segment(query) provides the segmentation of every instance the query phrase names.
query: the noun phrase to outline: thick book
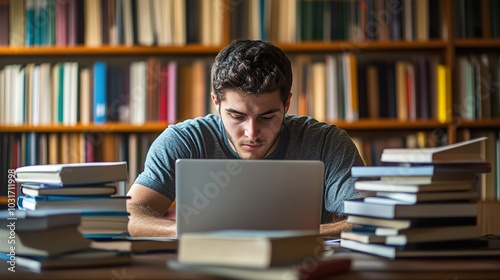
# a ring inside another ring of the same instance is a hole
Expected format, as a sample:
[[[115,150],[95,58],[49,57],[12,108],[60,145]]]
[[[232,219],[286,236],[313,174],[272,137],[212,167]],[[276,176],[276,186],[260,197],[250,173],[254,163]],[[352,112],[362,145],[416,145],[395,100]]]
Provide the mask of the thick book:
[[[31,231],[10,231],[10,228],[0,229],[0,236],[1,240],[15,240],[15,243],[4,242],[0,242],[0,252],[10,252],[14,248],[15,254],[18,255],[41,256],[51,256],[84,249],[90,247],[90,240],[84,238],[82,234],[78,231],[76,226],[70,226],[66,227],[60,227],[51,229]],[[9,238],[13,232],[15,232],[15,236],[14,239]]]
[[[129,214],[128,212],[108,211],[97,212],[93,211],[94,212],[82,212],[82,216],[80,225],[79,230],[86,237],[100,235],[109,235],[114,236],[128,234],[128,228]]]
[[[326,277],[335,275],[350,270],[352,262],[349,258],[339,258],[329,259],[310,259],[315,261],[315,266],[313,270],[307,263],[302,263],[297,265],[287,266],[276,266],[265,268],[254,268],[235,266],[228,266],[208,265],[184,263],[174,260],[168,262],[169,268],[175,270],[186,271],[226,278],[231,279],[256,279],[279,280],[323,279]]]
[[[39,272],[50,269],[76,268],[87,267],[121,266],[130,264],[132,260],[130,254],[125,254],[115,251],[95,249],[93,248],[86,249],[50,257],[21,256],[16,254],[15,259],[15,265],[35,272]],[[0,258],[5,259],[8,263],[11,259],[11,256],[7,253],[0,252]]]
[[[448,192],[438,192],[416,193],[390,192],[376,192],[377,197],[389,198],[395,200],[407,203],[413,204],[422,202],[455,201],[476,201],[480,198],[480,194],[475,191],[465,191],[459,192],[452,191]],[[369,199],[364,201],[370,201]]]
[[[38,165],[26,166],[17,168],[15,172],[16,176],[16,181],[19,183],[43,183],[51,185],[56,185],[63,186],[74,185],[93,184],[106,183],[120,181],[124,181],[128,179],[127,172],[127,162],[94,162],[92,163],[78,163],[58,164]]]
[[[500,256],[500,249],[477,246],[469,246],[467,242],[473,242],[473,245],[478,244],[475,241],[460,241],[452,245],[441,247],[439,246],[444,242],[437,242],[427,243],[423,246],[395,246],[380,244],[363,243],[353,240],[345,239],[341,239],[340,244],[341,247],[353,250],[393,259],[408,258],[417,258],[421,257],[432,258],[473,257],[496,257]],[[464,244],[461,246],[456,246],[459,244]]]
[[[93,241],[91,245],[92,249],[93,248],[108,250],[114,250],[122,252],[137,253],[169,252],[176,252],[178,248],[178,239],[173,238],[161,237],[121,237],[119,238],[114,238],[110,240]]]
[[[484,159],[481,154],[481,148],[487,137],[482,137],[470,140],[439,147],[427,148],[387,148],[383,150],[381,157],[381,162],[415,163],[439,163],[462,162],[484,162]]]
[[[472,217],[477,215],[477,202],[457,202],[435,203],[405,204],[388,204],[370,203],[366,202],[362,199],[353,199],[344,201],[344,214],[349,215],[353,215],[373,217],[384,218],[419,218],[442,217]]]
[[[341,232],[341,238],[353,240],[364,243],[384,243],[387,245],[405,245],[411,243],[433,242],[470,239],[475,239],[481,237],[481,227],[477,225],[471,225],[467,226],[451,226],[420,228],[403,229],[385,228],[376,227],[371,230],[355,230],[354,228],[351,230]]]
[[[306,258],[314,256],[315,253],[323,251],[323,243],[321,238],[315,233],[311,231],[290,231],[286,230],[282,231],[238,230],[222,230],[218,231],[197,233],[188,233],[181,235],[178,253],[178,261],[183,263],[213,265],[236,266],[258,268],[264,268],[272,266],[299,263]]]
[[[420,218],[398,219],[391,219],[377,218],[361,216],[357,216],[349,215],[346,220],[349,224],[369,226],[390,228],[399,229],[418,228],[423,227],[446,226],[473,225],[475,225],[477,221],[475,216],[467,217],[456,217],[452,219],[448,218]]]
[[[112,195],[116,193],[116,187],[112,185],[106,185],[102,184],[98,185],[83,185],[62,187],[57,185],[37,184],[27,183],[22,185],[21,192],[25,195],[33,197],[36,196],[49,196],[53,195],[57,196],[66,195],[72,196],[87,195]]]
[[[14,223],[16,231],[31,231],[62,227],[77,226],[81,223],[81,214],[73,212],[66,212],[58,210],[39,210],[35,211],[27,210],[15,210],[11,216],[11,210],[2,210],[0,213],[0,228],[5,229]]]
[[[126,200],[130,198],[126,196],[38,196],[34,197],[24,196],[19,196],[17,202],[19,209],[26,210],[38,210],[42,209],[55,210],[57,209],[64,210],[81,212],[96,211],[109,211],[126,212]]]
[[[399,192],[412,193],[456,191],[469,191],[473,189],[475,184],[471,181],[449,181],[427,182],[393,181],[385,181],[368,180],[364,181],[355,181],[355,188],[360,191],[385,192]]]

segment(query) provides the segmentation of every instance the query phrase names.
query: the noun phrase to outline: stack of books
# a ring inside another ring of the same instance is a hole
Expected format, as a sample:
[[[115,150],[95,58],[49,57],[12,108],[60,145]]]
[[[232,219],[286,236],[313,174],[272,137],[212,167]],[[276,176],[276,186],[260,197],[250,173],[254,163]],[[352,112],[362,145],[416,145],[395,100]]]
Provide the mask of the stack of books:
[[[241,279],[314,279],[350,270],[351,260],[347,258],[336,258],[327,260],[323,258],[324,247],[323,240],[316,232],[292,230],[221,230],[210,232],[186,233],[180,236],[177,260],[168,261],[168,265],[171,269],[195,272],[226,278]],[[310,263],[314,263],[314,267],[311,267]]]
[[[101,239],[124,235],[128,235],[128,213],[126,207],[127,196],[116,195],[116,183],[126,181],[128,177],[126,162],[98,162],[94,163],[76,163],[26,166],[16,169],[16,180],[20,186],[20,191],[23,195],[18,196],[18,203],[19,209],[36,211],[43,210],[57,210],[63,212],[77,212],[82,216],[79,228],[86,238]]]
[[[490,163],[483,160],[481,156],[481,146],[485,138],[480,138],[437,148],[407,149],[385,149],[382,154],[381,161],[388,165],[355,167],[351,169],[352,176],[360,179],[354,184],[357,190],[369,194],[363,198],[344,201],[344,212],[347,216],[347,220],[354,228],[341,232],[341,247],[391,258],[410,257],[447,256],[500,254],[500,250],[486,250],[487,242],[481,238],[481,228],[477,223],[478,206],[477,201],[480,197],[480,191],[477,187],[479,174],[492,171]]]
[[[23,267],[35,271],[51,268],[74,267],[119,264],[126,264],[130,262],[130,256],[122,254],[116,251],[109,251],[90,248],[91,241],[83,237],[82,233],[78,230],[81,220],[81,214],[74,212],[65,212],[50,210],[27,211],[21,210],[5,210],[0,212],[0,237],[3,241],[0,245],[0,258],[4,259],[14,271],[16,266]]]

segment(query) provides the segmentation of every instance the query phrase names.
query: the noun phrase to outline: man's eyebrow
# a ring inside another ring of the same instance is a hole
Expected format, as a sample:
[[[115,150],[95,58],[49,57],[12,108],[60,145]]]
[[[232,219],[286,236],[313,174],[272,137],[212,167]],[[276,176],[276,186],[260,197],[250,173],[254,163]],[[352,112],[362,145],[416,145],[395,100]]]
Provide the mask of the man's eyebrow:
[[[281,110],[277,108],[274,109],[271,109],[260,114],[258,115],[266,115],[278,112]],[[226,110],[226,112],[238,114],[244,115],[248,115],[242,112],[240,112],[234,109],[228,108],[224,110]]]

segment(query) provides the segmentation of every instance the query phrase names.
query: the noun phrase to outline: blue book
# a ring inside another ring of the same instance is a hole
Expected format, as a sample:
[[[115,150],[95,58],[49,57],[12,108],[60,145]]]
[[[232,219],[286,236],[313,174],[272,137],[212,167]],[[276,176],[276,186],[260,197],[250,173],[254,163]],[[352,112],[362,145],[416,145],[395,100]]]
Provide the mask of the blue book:
[[[491,165],[488,163],[479,163],[477,164],[452,164],[430,165],[419,165],[397,166],[356,166],[351,168],[351,175],[354,177],[383,177],[387,176],[406,177],[417,177],[434,176],[442,174],[447,174],[451,177],[456,176],[461,176],[460,174],[467,174],[467,178],[469,174],[482,173],[491,171]],[[455,181],[461,178],[456,177]]]
[[[106,117],[107,113],[106,109],[107,97],[107,64],[104,62],[95,62],[93,72],[93,76],[94,84],[93,82],[94,104],[93,112],[94,116],[94,122],[100,124],[105,123],[107,119]]]
[[[126,199],[131,198],[126,196],[38,196],[34,197],[24,196],[19,196],[17,202],[19,209],[24,210],[33,210],[48,209],[52,210],[56,209],[79,212],[90,211],[111,211],[126,212]]]

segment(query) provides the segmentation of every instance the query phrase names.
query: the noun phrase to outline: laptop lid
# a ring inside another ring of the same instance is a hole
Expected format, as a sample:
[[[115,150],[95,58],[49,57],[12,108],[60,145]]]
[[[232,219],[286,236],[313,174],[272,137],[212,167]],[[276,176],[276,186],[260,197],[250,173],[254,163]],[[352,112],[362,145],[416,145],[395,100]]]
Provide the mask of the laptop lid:
[[[319,232],[319,226],[321,221],[322,199],[324,180],[324,164],[320,161],[270,160],[180,159],[176,163],[176,209],[177,237],[186,232],[196,232],[229,229],[286,230],[311,230]]]

